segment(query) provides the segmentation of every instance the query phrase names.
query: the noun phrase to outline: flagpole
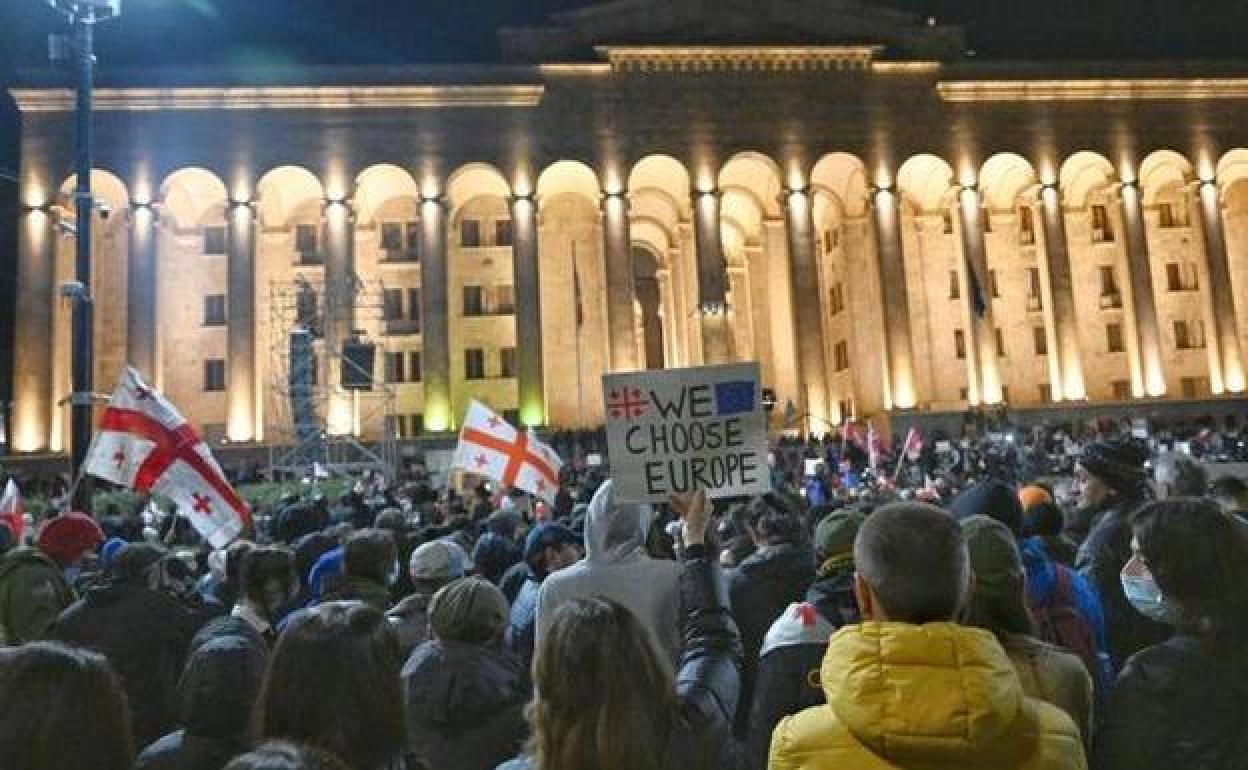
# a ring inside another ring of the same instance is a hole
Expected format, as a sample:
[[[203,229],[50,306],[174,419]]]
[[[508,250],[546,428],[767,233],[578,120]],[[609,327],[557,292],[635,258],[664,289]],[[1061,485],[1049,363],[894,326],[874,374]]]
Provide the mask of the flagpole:
[[[575,339],[576,351],[577,393],[577,423],[579,428],[584,426],[583,409],[582,343],[582,320],[581,295],[577,265],[577,251],[575,237],[571,242],[571,259],[573,275],[575,299],[574,318],[576,325]]]

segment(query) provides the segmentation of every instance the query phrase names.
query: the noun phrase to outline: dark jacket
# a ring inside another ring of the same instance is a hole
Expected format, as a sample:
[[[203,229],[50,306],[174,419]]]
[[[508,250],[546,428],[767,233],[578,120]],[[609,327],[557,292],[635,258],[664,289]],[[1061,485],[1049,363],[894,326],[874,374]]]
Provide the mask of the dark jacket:
[[[815,574],[814,554],[809,547],[791,544],[781,544],[760,549],[742,562],[730,575],[728,583],[732,609],[741,634],[744,653],[742,673],[740,708],[734,722],[734,733],[743,740],[748,733],[749,713],[763,640],[772,624],[791,603],[801,601]]]
[[[15,646],[44,638],[58,617],[74,600],[74,595],[58,565],[36,548],[19,547],[6,552],[0,560],[0,646]]]
[[[1243,770],[1248,767],[1248,661],[1242,649],[1235,651],[1239,659],[1221,658],[1201,640],[1191,636],[1179,635],[1134,655],[1123,670],[1102,717],[1094,741],[1092,770]]]
[[[524,584],[511,605],[510,618],[505,641],[507,647],[525,663],[532,662],[535,650],[536,614],[538,596],[540,592],[541,582],[530,577]]]
[[[171,731],[177,722],[177,684],[183,669],[190,641],[197,630],[198,616],[178,600],[140,584],[115,580],[96,587],[62,613],[49,634],[53,639],[94,650],[106,656],[120,677],[130,704],[136,745],[145,745]]]
[[[398,639],[402,656],[404,660],[420,645],[429,639],[428,607],[433,595],[421,593],[408,596],[387,612],[386,618]]]
[[[408,734],[412,753],[420,757],[428,767],[449,770],[490,770],[519,751],[529,733],[523,712],[531,693],[526,669],[518,658],[500,648],[434,639],[416,648],[402,670],[407,704]]]
[[[1170,635],[1170,627],[1150,620],[1135,610],[1127,600],[1121,586],[1121,571],[1132,554],[1131,548],[1132,532],[1128,517],[1137,503],[1133,502],[1109,509],[1095,524],[1079,550],[1075,567],[1093,585],[1100,597],[1105,621],[1107,640],[1111,660],[1115,670],[1119,670],[1130,656],[1147,646],[1161,642]]]
[[[675,680],[680,712],[664,736],[656,736],[666,747],[660,754],[668,759],[663,767],[646,770],[679,770],[706,765],[727,770],[737,767],[735,744],[731,737],[731,728],[739,694],[741,651],[740,636],[732,616],[717,565],[709,557],[704,545],[687,549],[680,576],[683,643]],[[532,770],[532,758],[521,758],[500,766],[500,770]],[[717,747],[720,756],[707,758],[707,747]]]

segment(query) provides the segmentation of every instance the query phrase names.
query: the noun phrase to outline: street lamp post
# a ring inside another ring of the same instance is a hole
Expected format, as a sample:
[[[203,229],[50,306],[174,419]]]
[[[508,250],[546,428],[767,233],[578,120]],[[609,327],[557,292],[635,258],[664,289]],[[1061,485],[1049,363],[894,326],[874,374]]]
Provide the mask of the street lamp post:
[[[76,224],[75,281],[65,292],[73,301],[71,340],[72,359],[71,428],[71,467],[73,478],[77,480],[72,505],[77,510],[90,511],[91,485],[81,478],[81,471],[93,433],[93,309],[91,291],[91,226],[95,203],[91,189],[93,84],[95,62],[93,33],[95,24],[120,16],[121,0],[46,0],[65,17],[72,29],[71,48],[76,72],[76,188],[75,192]],[[54,38],[51,48],[55,59],[57,51],[66,49]]]

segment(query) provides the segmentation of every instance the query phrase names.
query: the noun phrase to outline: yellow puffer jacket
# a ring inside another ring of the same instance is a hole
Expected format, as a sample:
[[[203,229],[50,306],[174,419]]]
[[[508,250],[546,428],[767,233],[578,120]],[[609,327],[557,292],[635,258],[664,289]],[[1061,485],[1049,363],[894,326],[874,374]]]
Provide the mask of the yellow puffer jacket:
[[[1079,733],[1069,716],[1056,707],[1025,696],[1011,662],[991,633],[950,623],[912,624],[868,622],[843,628],[832,636],[820,675],[828,704],[811,708],[782,721],[773,733],[769,770],[1059,770],[1085,770],[1087,766]]]

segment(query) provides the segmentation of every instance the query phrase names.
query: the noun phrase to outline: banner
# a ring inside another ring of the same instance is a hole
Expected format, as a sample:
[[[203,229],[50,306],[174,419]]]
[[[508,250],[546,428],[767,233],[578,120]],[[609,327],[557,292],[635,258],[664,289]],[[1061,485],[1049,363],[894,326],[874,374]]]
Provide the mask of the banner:
[[[705,367],[610,374],[603,377],[607,424],[608,453],[617,499],[629,502],[665,502],[670,494],[687,492],[702,486],[711,497],[761,494],[770,490],[766,419],[761,397],[759,364],[747,363]]]
[[[461,431],[452,466],[500,482],[505,489],[514,487],[553,503],[559,487],[559,472],[563,464],[556,452],[536,438],[531,432],[518,430],[481,403],[473,401],[470,405]]]

